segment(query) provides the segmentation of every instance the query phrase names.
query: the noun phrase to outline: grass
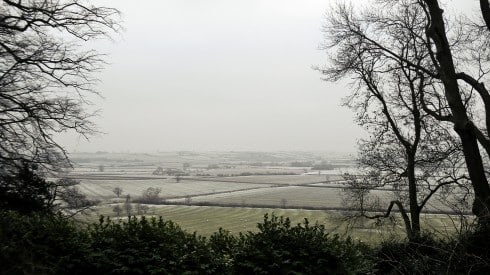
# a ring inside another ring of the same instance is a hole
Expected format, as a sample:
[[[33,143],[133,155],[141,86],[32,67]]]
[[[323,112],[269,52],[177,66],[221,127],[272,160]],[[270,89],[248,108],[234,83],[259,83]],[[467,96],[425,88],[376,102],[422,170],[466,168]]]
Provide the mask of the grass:
[[[300,223],[306,218],[312,223],[317,222],[325,226],[328,232],[335,233],[346,236],[350,236],[355,239],[359,239],[365,242],[375,244],[384,239],[399,238],[404,238],[404,229],[399,218],[396,224],[386,224],[382,226],[375,226],[373,220],[365,221],[354,224],[345,222],[341,213],[334,211],[289,209],[250,208],[232,207],[189,206],[177,205],[159,205],[157,206],[151,206],[147,215],[152,216],[161,216],[165,219],[171,220],[175,222],[188,232],[195,232],[200,235],[208,236],[217,231],[220,227],[229,231],[234,234],[243,233],[250,231],[257,231],[256,224],[262,222],[264,214],[269,213],[274,213],[279,216],[289,217],[293,224]],[[456,229],[451,220],[456,218],[445,215],[422,215],[422,227],[443,236],[448,236],[455,233]],[[86,222],[96,222],[99,215],[109,216],[115,219],[119,219],[112,210],[113,205],[105,205],[98,208],[97,211],[88,216],[78,216],[78,218]]]
[[[282,209],[254,208],[210,207],[204,206],[161,205],[156,206],[151,206],[148,215],[162,216],[177,223],[189,232],[196,232],[199,234],[207,236],[215,232],[221,227],[233,233],[252,231],[256,231],[256,225],[263,220],[264,213],[272,213],[289,217],[293,223],[301,223],[306,217],[312,223],[318,222],[326,226],[327,229],[333,232],[341,233],[346,228],[338,225],[341,216],[337,213],[333,212],[317,210],[312,211],[308,210]],[[112,205],[106,205],[97,209],[97,214],[101,215],[114,217],[114,213],[112,210]],[[94,212],[92,215],[83,217],[85,220],[96,221],[96,216]]]

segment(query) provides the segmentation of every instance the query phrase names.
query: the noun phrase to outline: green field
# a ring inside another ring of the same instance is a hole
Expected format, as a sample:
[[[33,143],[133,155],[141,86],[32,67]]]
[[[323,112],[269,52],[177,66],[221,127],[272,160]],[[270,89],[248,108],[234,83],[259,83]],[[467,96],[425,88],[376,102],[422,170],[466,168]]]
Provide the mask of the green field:
[[[220,227],[236,234],[240,232],[257,231],[256,225],[263,220],[263,216],[267,213],[290,218],[293,224],[300,223],[306,218],[312,223],[317,222],[325,226],[328,232],[335,234],[348,235],[366,242],[377,243],[381,240],[393,237],[404,237],[403,227],[400,220],[396,225],[391,224],[382,226],[376,226],[373,221],[365,221],[360,223],[350,224],[343,220],[344,216],[340,212],[316,210],[286,209],[251,208],[211,207],[203,206],[160,205],[156,206],[151,206],[147,216],[161,216],[165,219],[171,220],[175,222],[188,232],[194,232],[204,236],[208,236],[217,231]],[[422,219],[424,227],[443,236],[448,236],[456,231],[459,224],[457,217],[445,215],[424,215]],[[124,217],[115,217],[111,205],[106,205],[98,208],[90,216],[82,215],[78,216],[80,220],[96,222],[98,215],[110,216],[114,219],[124,219]]]

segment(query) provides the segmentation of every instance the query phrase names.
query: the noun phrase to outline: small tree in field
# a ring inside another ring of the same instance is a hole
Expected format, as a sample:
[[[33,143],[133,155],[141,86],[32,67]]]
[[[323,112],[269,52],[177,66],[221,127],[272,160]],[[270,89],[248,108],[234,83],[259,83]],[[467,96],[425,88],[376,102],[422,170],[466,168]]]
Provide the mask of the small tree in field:
[[[117,196],[118,199],[123,192],[123,189],[120,187],[116,187],[113,189],[113,193]]]
[[[131,198],[129,194],[127,194],[125,200],[124,205],[124,209],[126,212],[127,216],[131,216],[132,210]]]
[[[143,204],[137,203],[136,206],[136,210],[138,215],[143,215],[147,213],[149,209],[149,207],[148,206]]]
[[[149,187],[142,192],[142,202],[150,204],[160,202],[160,198],[159,195],[161,191],[161,188]]]
[[[281,206],[282,208],[286,208],[287,204],[287,199],[283,198],[281,200]]]
[[[119,205],[119,204],[115,205],[113,208],[113,212],[115,212],[118,218],[120,216],[123,210]]]

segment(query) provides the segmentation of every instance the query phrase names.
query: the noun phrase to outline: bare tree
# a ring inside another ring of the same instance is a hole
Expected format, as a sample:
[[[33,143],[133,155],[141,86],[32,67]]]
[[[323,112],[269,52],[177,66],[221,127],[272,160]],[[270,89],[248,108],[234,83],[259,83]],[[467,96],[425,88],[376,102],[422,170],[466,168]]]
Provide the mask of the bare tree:
[[[0,140],[0,165],[4,173],[9,173],[9,167],[21,161],[36,163],[51,170],[68,165],[68,159],[64,149],[55,141],[54,134],[69,131],[74,131],[84,136],[94,133],[94,126],[90,119],[93,115],[84,108],[89,102],[88,94],[97,94],[93,87],[96,82],[93,73],[99,71],[104,63],[104,56],[93,50],[82,50],[81,45],[87,41],[108,36],[112,32],[121,30],[118,22],[119,12],[111,8],[93,6],[85,1],[73,0],[37,0],[19,1],[5,0],[0,2]]]
[[[141,201],[145,203],[156,203],[160,202],[160,198],[159,195],[161,191],[161,188],[151,187],[150,187],[144,190],[143,189]]]
[[[131,216],[132,210],[131,198],[129,194],[127,194],[125,200],[124,206],[124,210],[125,210],[127,215],[130,216]]]
[[[488,69],[488,34],[483,31],[482,25],[468,21],[447,21],[443,17],[437,0],[397,1],[371,1],[371,9],[366,9],[360,15],[347,5],[339,5],[326,30],[329,42],[329,49],[333,54],[334,66],[324,70],[331,80],[336,80],[347,76],[342,68],[337,70],[339,64],[347,65],[352,56],[360,52],[369,54],[376,62],[372,70],[378,76],[390,75],[392,71],[402,69],[412,72],[418,83],[424,82],[417,96],[420,104],[419,108],[436,120],[440,127],[445,128],[447,124],[453,127],[458,137],[475,196],[473,211],[482,221],[489,217],[490,195],[490,188],[485,174],[484,159],[478,148],[478,142],[489,156],[490,148],[488,133],[490,122],[490,95],[488,105],[485,100],[487,93],[483,84],[486,78]],[[478,123],[481,105],[485,111],[482,120],[489,123]],[[445,26],[451,22],[451,31],[446,30]],[[359,66],[358,61],[351,66]],[[471,78],[469,74],[477,74]],[[395,92],[399,87],[393,87]]]
[[[123,208],[121,208],[119,204],[115,205],[113,208],[113,212],[115,212],[118,218],[120,216],[123,210]]]
[[[113,193],[119,198],[122,193],[123,193],[123,189],[120,187],[116,187],[113,189]]]
[[[486,176],[483,157],[480,153],[479,143],[489,157],[490,155],[490,93],[484,84],[488,79],[490,57],[488,50],[490,43],[490,13],[487,0],[480,0],[484,23],[465,22],[460,25],[461,32],[456,34],[454,40],[447,36],[447,18],[443,18],[443,12],[437,0],[424,0],[417,3],[425,10],[426,25],[425,32],[427,36],[427,47],[431,52],[431,59],[436,73],[434,77],[440,80],[444,88],[444,94],[451,113],[445,117],[437,117],[441,120],[446,120],[452,122],[455,131],[460,137],[469,173],[475,194],[475,201],[473,205],[473,211],[486,226],[490,221],[490,187]],[[477,124],[470,108],[462,94],[466,88],[477,93],[484,109],[483,122],[481,126]],[[455,44],[459,40],[463,41],[462,46]],[[489,30],[484,29],[485,25]],[[408,64],[412,66],[417,64]]]
[[[100,202],[98,200],[90,199],[78,188],[80,181],[75,179],[67,178],[61,178],[55,182],[53,190],[53,194],[57,199],[62,201],[63,203],[60,207],[65,210],[72,213],[73,215],[87,210],[96,205]]]
[[[98,202],[98,201],[88,199],[86,195],[82,193],[78,187],[76,186],[73,186],[69,187],[65,187],[60,193],[59,191],[59,196],[66,204],[66,208],[71,209],[84,210],[89,207],[95,206]]]
[[[136,206],[136,210],[138,215],[142,215],[146,214],[149,209],[149,207],[148,206],[143,204],[137,203]]]

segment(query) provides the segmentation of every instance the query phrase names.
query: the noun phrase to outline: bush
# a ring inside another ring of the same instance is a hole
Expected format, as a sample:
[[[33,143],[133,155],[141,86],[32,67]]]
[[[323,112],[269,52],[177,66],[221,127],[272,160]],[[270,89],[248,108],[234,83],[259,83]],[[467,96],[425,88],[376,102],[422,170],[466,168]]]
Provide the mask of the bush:
[[[63,216],[50,214],[33,214],[25,215],[10,211],[0,212],[0,274],[214,274],[366,274],[370,273],[387,274],[490,274],[490,235],[487,230],[478,229],[450,239],[438,239],[430,234],[424,234],[412,241],[388,240],[375,249],[350,239],[343,239],[336,235],[329,235],[323,226],[316,224],[312,225],[307,221],[293,226],[288,218],[265,215],[263,222],[258,224],[258,231],[235,236],[222,229],[212,235],[208,240],[195,234],[188,234],[171,221],[165,221],[161,218],[132,217],[127,220],[112,221],[101,217],[100,222],[83,228]]]
[[[148,219],[144,217],[138,219],[134,217],[126,221],[113,222],[107,219],[101,218],[100,223],[89,228],[88,233],[91,240],[92,259],[90,259],[92,270],[86,270],[86,273],[92,272],[102,274],[213,274],[220,273],[222,264],[217,260],[208,248],[205,239],[192,234],[187,233],[170,221],[164,221],[161,217]]]
[[[303,224],[291,226],[289,218],[265,215],[263,223],[258,224],[259,232],[255,233],[251,232],[239,236],[237,243],[238,248],[233,250],[234,274],[347,274],[369,273],[372,265],[368,257],[369,251],[368,247],[360,243],[354,242],[350,239],[343,240],[336,235],[332,236],[325,232],[325,228],[317,224],[311,226],[306,218]],[[226,242],[226,238],[220,238],[220,240]]]
[[[185,232],[173,223],[162,219],[131,218],[127,221],[121,221],[115,222],[101,218],[100,223],[90,226],[86,229],[79,228],[71,221],[61,216],[35,215],[24,216],[13,212],[4,212],[0,217],[0,261],[2,265],[0,274],[183,274],[212,274],[223,273],[224,265],[214,256],[205,239]]]
[[[0,261],[2,266],[0,269],[0,274],[63,274],[76,273],[77,267],[82,266],[87,261],[85,257],[89,252],[88,240],[84,234],[79,232],[73,222],[59,215],[43,215],[39,214],[21,215],[12,211],[0,212]]]
[[[490,233],[476,230],[448,239],[439,239],[431,234],[426,233],[422,235],[418,239],[410,241],[390,240],[383,242],[377,251],[376,256],[376,268],[380,274],[485,274],[490,274],[490,253],[488,250],[490,243]]]
[[[55,184],[43,178],[38,171],[37,165],[29,163],[23,163],[18,166],[16,171],[1,171],[0,178],[0,210],[14,210],[26,214],[37,212],[51,212],[54,207],[53,203],[55,198],[54,192],[56,188]]]
[[[443,254],[445,253],[443,249],[446,245],[441,241],[436,240],[432,235],[426,234],[414,240],[408,241],[409,240],[403,241],[392,239],[382,242],[376,254],[376,268],[380,274],[391,274],[395,273],[400,274],[440,274],[447,266],[446,262],[440,262],[444,258]]]

